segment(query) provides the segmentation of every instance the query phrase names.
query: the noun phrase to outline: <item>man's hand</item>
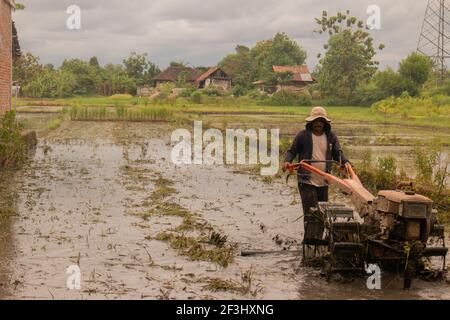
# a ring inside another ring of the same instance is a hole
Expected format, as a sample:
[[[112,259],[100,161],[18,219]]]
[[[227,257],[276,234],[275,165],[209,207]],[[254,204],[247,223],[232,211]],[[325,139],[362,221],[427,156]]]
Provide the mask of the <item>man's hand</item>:
[[[343,164],[344,169],[347,163],[348,164],[352,167],[353,167],[353,164],[348,160],[344,163]]]
[[[347,173],[348,173],[346,168],[346,164],[349,164],[352,168],[353,166],[351,162],[347,160],[347,161],[340,166],[339,170],[342,175],[347,175]]]
[[[292,164],[288,162],[285,162],[282,166],[282,171],[285,172],[289,169],[287,168]]]

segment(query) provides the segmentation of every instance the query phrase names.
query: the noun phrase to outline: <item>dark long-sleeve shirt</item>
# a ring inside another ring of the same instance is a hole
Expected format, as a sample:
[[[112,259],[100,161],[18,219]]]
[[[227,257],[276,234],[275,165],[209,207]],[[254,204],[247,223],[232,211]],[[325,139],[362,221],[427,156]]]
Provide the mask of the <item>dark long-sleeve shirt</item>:
[[[312,158],[313,147],[312,136],[312,129],[310,125],[307,125],[305,130],[300,131],[296,136],[290,148],[287,152],[285,158],[285,162],[293,162],[298,156],[298,161],[305,160],[311,160]],[[331,127],[327,125],[325,133],[327,137],[327,147],[326,160],[330,160],[341,161],[342,165],[348,162],[347,158],[343,155],[339,141],[335,133],[331,131]],[[303,169],[298,169],[298,179],[300,183],[310,183],[310,173]],[[326,168],[326,172],[331,172],[332,163],[327,163]]]

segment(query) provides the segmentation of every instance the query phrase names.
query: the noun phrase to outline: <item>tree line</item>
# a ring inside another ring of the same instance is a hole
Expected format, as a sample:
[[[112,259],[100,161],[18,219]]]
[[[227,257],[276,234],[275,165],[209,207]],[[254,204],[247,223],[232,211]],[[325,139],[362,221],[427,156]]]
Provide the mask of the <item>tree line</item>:
[[[334,104],[370,104],[390,96],[399,96],[406,91],[411,96],[418,96],[425,83],[433,77],[431,59],[417,53],[412,53],[401,62],[397,72],[390,68],[380,71],[378,62],[375,58],[376,54],[385,48],[383,44],[375,45],[369,29],[363,21],[351,15],[349,11],[341,12],[330,16],[325,10],[320,18],[316,18],[317,29],[312,31],[326,36],[323,55],[318,54],[319,62],[312,74],[317,81],[308,91],[315,97],[321,99],[331,99]],[[75,95],[102,95],[107,96],[119,93],[135,94],[138,86],[151,85],[151,79],[160,72],[159,66],[148,60],[147,54],[132,53],[128,58],[124,59],[122,64],[108,64],[102,67],[97,58],[93,57],[88,61],[77,59],[66,59],[58,69],[51,65],[41,65],[38,58],[27,52],[14,62],[14,81],[21,86],[23,95],[31,97],[67,97]],[[237,45],[235,52],[227,55],[218,63],[233,79],[233,95],[238,96],[244,95],[252,91],[255,80],[262,80],[269,84],[290,80],[291,74],[275,74],[272,69],[272,65],[303,65],[307,57],[306,51],[285,33],[280,32],[270,39],[259,41],[252,47]],[[184,62],[171,62],[171,66],[186,66]],[[205,71],[207,67],[198,67]]]
[[[80,59],[70,59],[64,60],[60,67],[56,69],[52,64],[41,65],[38,58],[28,52],[14,61],[13,80],[17,85],[21,86],[21,90],[22,94],[28,97],[49,98],[62,98],[77,95],[100,95],[109,96],[114,94],[125,93],[135,94],[137,86],[149,83],[152,78],[160,72],[158,66],[148,60],[146,54],[139,54],[132,52],[130,56],[123,60],[123,64],[108,64],[101,66],[97,58],[93,57],[88,61],[84,61]]]

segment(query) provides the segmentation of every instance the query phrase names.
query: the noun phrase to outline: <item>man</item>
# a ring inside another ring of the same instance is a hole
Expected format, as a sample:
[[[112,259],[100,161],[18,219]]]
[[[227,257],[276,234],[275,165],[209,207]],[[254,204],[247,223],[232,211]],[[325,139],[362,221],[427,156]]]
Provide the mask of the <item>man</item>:
[[[295,138],[291,147],[287,152],[282,169],[286,171],[289,164],[298,156],[300,160],[317,160],[321,161],[330,160],[334,160],[339,162],[343,165],[348,162],[342,153],[338,139],[334,132],[331,131],[331,121],[327,116],[326,110],[322,107],[314,107],[311,112],[310,116],[306,119],[306,129],[299,132]],[[328,201],[328,185],[325,179],[318,175],[310,173],[301,168],[298,171],[298,185],[303,207],[304,216],[305,240],[312,239],[316,239],[321,236],[323,230],[322,223],[315,218],[311,209],[317,206],[319,202],[324,202]],[[332,163],[319,162],[317,163],[311,163],[311,165],[325,172],[331,172]],[[311,223],[319,227],[308,230],[308,224]]]

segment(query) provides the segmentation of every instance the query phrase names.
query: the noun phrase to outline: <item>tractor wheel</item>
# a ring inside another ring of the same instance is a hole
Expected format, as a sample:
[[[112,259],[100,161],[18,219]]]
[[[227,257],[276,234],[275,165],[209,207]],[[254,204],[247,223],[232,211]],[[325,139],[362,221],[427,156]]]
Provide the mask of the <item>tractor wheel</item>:
[[[410,289],[411,287],[412,281],[416,274],[416,261],[413,261],[411,258],[411,260],[407,262],[407,265],[404,272],[404,289]]]

